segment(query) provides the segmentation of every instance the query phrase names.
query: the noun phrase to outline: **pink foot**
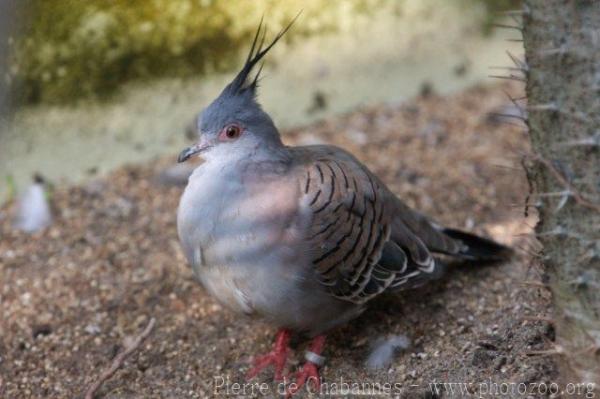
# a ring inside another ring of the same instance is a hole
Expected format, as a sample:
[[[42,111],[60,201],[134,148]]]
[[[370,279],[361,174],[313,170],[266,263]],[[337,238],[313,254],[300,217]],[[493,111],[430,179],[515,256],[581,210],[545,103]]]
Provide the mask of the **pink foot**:
[[[305,385],[310,386],[311,382],[315,392],[319,392],[321,384],[318,369],[322,364],[317,364],[311,361],[307,361],[304,365],[301,370],[295,373],[296,381],[288,387],[286,398],[289,398],[297,392]],[[319,358],[323,350],[325,339],[325,335],[321,335],[314,338],[310,346],[309,352],[312,352],[312,355]]]
[[[285,329],[280,329],[277,333],[275,342],[272,351],[262,356],[257,357],[254,361],[254,367],[247,373],[246,378],[249,380],[253,378],[264,369],[271,365],[273,365],[275,369],[274,379],[278,381],[283,379],[283,372],[287,358],[288,352],[288,348],[290,337],[290,331]]]
[[[295,383],[291,384],[287,392],[286,398],[288,398],[295,394],[301,388],[306,384],[308,386],[311,382],[316,392],[318,392],[320,388],[320,377],[318,371],[318,366],[315,364],[310,362],[306,362],[300,371],[296,372],[295,375],[296,380]]]

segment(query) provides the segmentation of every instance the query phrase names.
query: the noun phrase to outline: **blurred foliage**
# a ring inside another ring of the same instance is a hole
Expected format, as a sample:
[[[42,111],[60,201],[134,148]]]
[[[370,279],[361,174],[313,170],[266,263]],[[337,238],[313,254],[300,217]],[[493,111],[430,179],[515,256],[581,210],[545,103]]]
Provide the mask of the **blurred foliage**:
[[[304,13],[285,40],[303,35],[336,29],[341,21],[347,21],[356,15],[371,12],[388,0],[256,0],[126,0],[22,0],[18,16],[25,24],[20,35],[8,39],[11,50],[10,66],[7,79],[13,103],[63,103],[86,97],[102,98],[126,81],[163,76],[185,77],[213,71],[222,71],[231,67],[235,58],[252,37],[264,10],[268,10],[265,16],[270,35],[274,35],[302,9]],[[498,3],[515,4],[510,0],[464,0],[482,2],[497,9]],[[399,5],[406,0],[397,0]]]
[[[487,35],[491,33],[498,18],[502,16],[502,12],[512,10],[519,10],[522,6],[523,0],[462,0],[468,3],[482,5],[485,9],[485,18],[482,22],[482,32]]]
[[[21,3],[20,17],[26,24],[21,35],[9,39],[12,54],[9,78],[13,102],[66,102],[78,97],[102,97],[124,82],[133,79],[170,75],[183,77],[214,70],[223,70],[232,64],[231,60],[252,37],[264,10],[268,10],[265,20],[268,24],[269,34],[273,35],[286,24],[302,9],[304,14],[288,37],[336,28],[334,22],[349,15],[368,11],[385,0],[336,0],[332,1],[314,0],[252,0],[231,1],[219,0],[130,0],[126,1],[104,0],[28,0]]]

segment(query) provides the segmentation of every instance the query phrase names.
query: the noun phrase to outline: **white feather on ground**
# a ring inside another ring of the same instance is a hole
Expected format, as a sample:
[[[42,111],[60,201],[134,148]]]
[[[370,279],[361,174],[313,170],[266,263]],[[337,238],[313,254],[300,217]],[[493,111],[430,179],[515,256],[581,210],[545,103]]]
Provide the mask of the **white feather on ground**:
[[[371,347],[370,352],[365,362],[366,368],[373,370],[384,369],[390,366],[391,363],[396,352],[400,350],[404,350],[410,347],[410,341],[406,336],[400,335],[396,335],[392,336],[379,338]]]
[[[18,229],[30,233],[38,231],[50,225],[52,221],[51,211],[46,197],[44,184],[36,181],[28,187],[19,200],[17,211],[13,226]]]

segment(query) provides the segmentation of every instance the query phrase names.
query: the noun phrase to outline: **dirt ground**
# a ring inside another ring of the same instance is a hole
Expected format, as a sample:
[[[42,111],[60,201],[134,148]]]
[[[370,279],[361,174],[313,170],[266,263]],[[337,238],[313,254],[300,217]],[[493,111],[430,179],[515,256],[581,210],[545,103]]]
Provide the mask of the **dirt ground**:
[[[271,348],[273,330],[270,326],[234,315],[217,304],[194,279],[182,255],[176,233],[176,208],[183,187],[163,184],[157,175],[175,162],[176,154],[148,165],[125,167],[107,176],[73,188],[57,183],[51,199],[56,221],[50,228],[31,236],[13,230],[10,223],[14,206],[8,204],[0,212],[0,398],[80,397],[120,350],[155,317],[157,324],[146,341],[99,390],[96,396],[111,398],[253,396],[261,397],[256,383],[269,382],[271,375],[265,372],[243,394],[232,383],[243,382],[250,358]],[[554,330],[544,319],[551,314],[549,295],[540,282],[541,270],[524,251],[513,262],[490,266],[468,264],[452,267],[446,278],[421,288],[376,300],[363,316],[331,333],[325,355],[329,358],[321,373],[331,395],[339,398],[345,384],[392,384],[392,390],[380,397],[424,398],[461,396],[440,385],[436,394],[430,384],[436,382],[466,383],[462,396],[492,392],[495,383],[526,384],[531,397],[545,397],[534,384],[554,382],[558,376],[552,357],[537,353],[550,347]],[[533,248],[528,234],[535,221],[523,215],[528,188],[518,155],[527,148],[525,133],[517,127],[501,123],[488,112],[511,112],[504,90],[516,91],[511,85],[476,87],[454,96],[442,97],[431,94],[400,105],[371,107],[284,133],[284,140],[291,144],[325,142],[347,147],[379,175],[405,202],[449,226],[473,230],[518,248]],[[380,337],[403,334],[412,340],[410,349],[397,353],[390,367],[374,373],[363,368],[371,343]],[[306,341],[297,338],[289,366],[291,372],[299,366]],[[265,385],[266,397],[277,397],[278,384]],[[229,380],[229,393],[222,383]]]

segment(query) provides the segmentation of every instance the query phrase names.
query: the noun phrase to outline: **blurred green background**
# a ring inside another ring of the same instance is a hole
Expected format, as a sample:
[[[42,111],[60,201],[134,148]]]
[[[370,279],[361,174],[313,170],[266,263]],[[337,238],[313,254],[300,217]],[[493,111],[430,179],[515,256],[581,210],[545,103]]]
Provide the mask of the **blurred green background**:
[[[262,15],[266,16],[270,29],[278,31],[302,9],[302,16],[286,39],[291,40],[298,36],[334,31],[342,24],[361,14],[369,15],[385,4],[400,16],[407,0],[394,1],[390,0],[244,0],[240,1],[210,0],[132,0],[125,1],[104,0],[28,0],[20,3],[17,18],[24,22],[21,33],[8,39],[12,54],[7,79],[9,83],[12,101],[18,103],[64,103],[87,97],[102,98],[126,81],[164,76],[186,77],[230,69],[241,47],[246,45]],[[514,0],[459,0],[459,6],[467,8],[478,7],[483,9],[480,22],[483,31],[488,32],[497,11],[516,6]]]

